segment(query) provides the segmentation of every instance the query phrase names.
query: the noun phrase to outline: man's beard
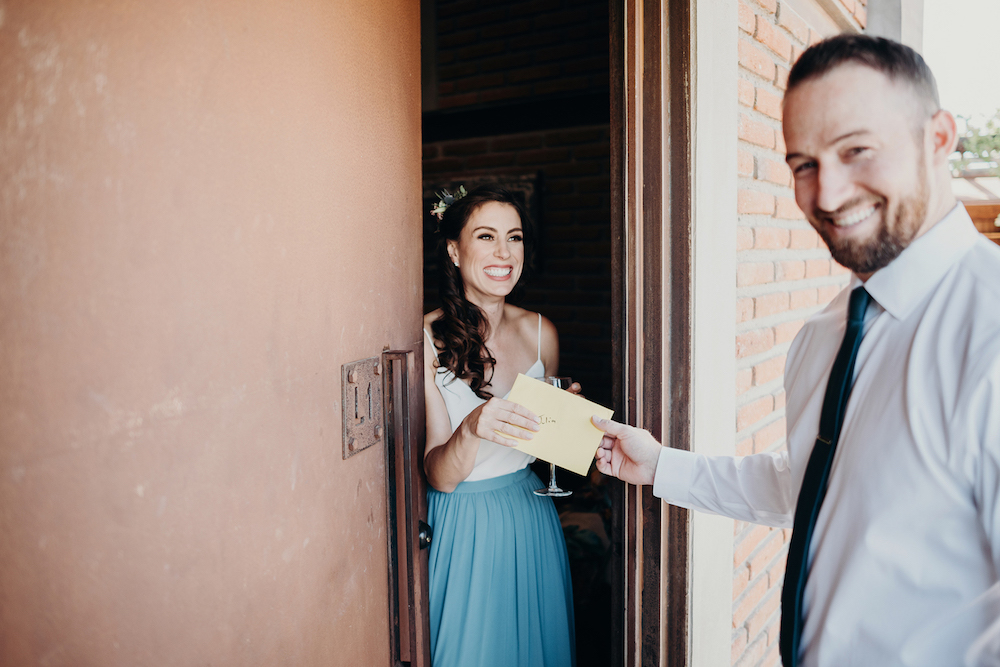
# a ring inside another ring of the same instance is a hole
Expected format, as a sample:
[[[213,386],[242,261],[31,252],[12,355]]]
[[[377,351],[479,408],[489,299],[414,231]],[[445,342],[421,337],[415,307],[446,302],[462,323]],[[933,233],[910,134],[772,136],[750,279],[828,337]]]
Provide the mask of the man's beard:
[[[857,274],[871,274],[886,266],[902,253],[912,241],[925,220],[928,206],[928,193],[926,185],[926,174],[920,169],[917,191],[908,197],[900,200],[893,211],[888,210],[887,202],[884,198],[878,202],[879,209],[876,213],[882,215],[880,224],[874,235],[866,240],[848,239],[837,241],[831,238],[826,225],[819,225],[818,230],[834,259],[839,263]],[[843,210],[848,210],[857,206],[857,201],[844,205]]]

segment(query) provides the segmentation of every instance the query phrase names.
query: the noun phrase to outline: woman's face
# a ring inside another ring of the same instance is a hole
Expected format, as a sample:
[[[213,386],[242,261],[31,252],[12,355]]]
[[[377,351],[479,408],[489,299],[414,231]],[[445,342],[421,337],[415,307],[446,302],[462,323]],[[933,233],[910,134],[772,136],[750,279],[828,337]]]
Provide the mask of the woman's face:
[[[451,260],[456,263],[465,284],[466,297],[475,302],[478,297],[506,297],[516,284],[523,270],[524,248],[522,223],[516,209],[512,205],[496,202],[487,202],[481,206],[470,216],[456,241],[449,241],[448,250]]]

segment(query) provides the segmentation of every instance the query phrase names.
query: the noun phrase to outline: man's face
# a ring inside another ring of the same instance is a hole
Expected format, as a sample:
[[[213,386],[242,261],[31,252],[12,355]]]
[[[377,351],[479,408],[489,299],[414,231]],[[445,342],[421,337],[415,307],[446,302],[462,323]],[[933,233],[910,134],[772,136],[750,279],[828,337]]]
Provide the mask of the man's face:
[[[897,257],[924,228],[927,218],[929,165],[924,147],[924,124],[917,95],[904,84],[893,82],[881,73],[862,65],[846,64],[799,85],[785,99],[783,129],[798,205],[830,249],[833,258],[865,279]]]

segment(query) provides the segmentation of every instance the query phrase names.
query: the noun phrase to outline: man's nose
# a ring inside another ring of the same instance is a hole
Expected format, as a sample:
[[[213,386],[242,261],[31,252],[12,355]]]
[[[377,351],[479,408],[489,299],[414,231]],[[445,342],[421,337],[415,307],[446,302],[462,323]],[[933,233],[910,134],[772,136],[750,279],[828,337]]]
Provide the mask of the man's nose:
[[[854,197],[855,192],[853,183],[850,178],[849,171],[843,165],[836,163],[828,163],[819,165],[817,172],[817,182],[816,207],[827,212],[833,212],[837,210],[844,204]]]

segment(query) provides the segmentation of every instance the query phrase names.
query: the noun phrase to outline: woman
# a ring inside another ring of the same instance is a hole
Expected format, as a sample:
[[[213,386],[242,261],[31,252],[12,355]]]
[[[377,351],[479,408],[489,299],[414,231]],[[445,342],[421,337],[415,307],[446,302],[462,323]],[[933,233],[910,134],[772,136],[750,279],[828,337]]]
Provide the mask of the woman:
[[[505,398],[519,372],[537,378],[557,373],[558,342],[556,329],[547,319],[505,302],[521,275],[533,240],[523,208],[507,191],[495,186],[481,186],[445,208],[443,202],[434,210],[440,214],[441,308],[424,317],[427,436],[424,464],[428,480],[428,519],[434,531],[429,557],[432,667],[574,666],[575,662],[572,595],[565,542],[552,499],[531,493],[544,486],[528,466],[534,459],[515,449],[514,434],[529,438],[539,428],[537,415]]]

